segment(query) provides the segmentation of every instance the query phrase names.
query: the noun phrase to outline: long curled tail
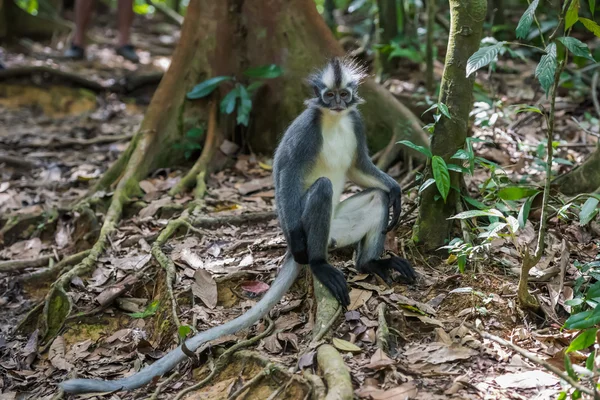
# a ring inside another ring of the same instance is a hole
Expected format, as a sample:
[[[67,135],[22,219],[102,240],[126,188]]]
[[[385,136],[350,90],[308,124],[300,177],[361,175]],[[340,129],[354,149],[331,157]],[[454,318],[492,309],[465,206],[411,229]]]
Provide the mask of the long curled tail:
[[[300,265],[288,254],[280,271],[272,286],[259,302],[244,314],[224,324],[200,333],[186,341],[186,345],[189,350],[194,351],[205,342],[217,339],[225,335],[233,334],[252,325],[259,320],[277,304],[293,284],[301,269]],[[187,357],[179,346],[151,365],[146,367],[135,374],[126,378],[110,381],[87,379],[70,379],[58,385],[67,393],[77,394],[95,392],[107,392],[136,389],[150,382],[156,377],[160,377],[172,369]]]

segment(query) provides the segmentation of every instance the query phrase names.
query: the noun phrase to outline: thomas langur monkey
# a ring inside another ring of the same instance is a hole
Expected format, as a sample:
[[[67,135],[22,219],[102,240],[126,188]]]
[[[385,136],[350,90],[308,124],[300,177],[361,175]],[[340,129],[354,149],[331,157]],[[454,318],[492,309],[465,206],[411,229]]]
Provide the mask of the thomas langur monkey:
[[[358,96],[357,90],[363,75],[360,69],[349,62],[334,57],[324,69],[309,79],[316,97],[307,102],[307,108],[289,127],[276,151],[273,169],[275,182],[275,196],[280,224],[286,238],[290,252],[297,263],[309,265],[313,274],[337,299],[344,307],[350,304],[349,294],[343,273],[328,263],[327,256],[328,248],[356,245],[355,264],[360,272],[376,274],[390,284],[390,270],[397,270],[406,281],[413,281],[416,275],[408,260],[394,256],[384,259],[380,258],[384,250],[385,234],[396,226],[399,218],[401,202],[401,189],[397,182],[374,165],[369,157],[363,123],[356,106],[364,101]],[[363,188],[368,189],[339,203],[347,178]],[[388,224],[388,209],[392,207],[392,217]]]
[[[392,178],[378,169],[368,157],[365,134],[361,118],[355,106],[362,102],[356,91],[363,74],[353,64],[334,58],[323,70],[309,78],[316,97],[308,101],[308,107],[289,127],[276,151],[274,166],[274,176],[277,208],[281,226],[289,247],[283,265],[271,287],[259,302],[244,314],[224,324],[200,333],[186,341],[186,349],[194,351],[206,342],[232,334],[251,326],[273,308],[289,289],[305,264],[310,265],[313,274],[329,289],[342,305],[349,305],[349,296],[344,275],[326,261],[328,249],[352,245],[356,245],[356,266],[361,272],[375,273],[390,283],[389,272],[396,269],[405,280],[414,281],[415,273],[408,261],[398,257],[379,259],[384,249],[385,234],[397,224],[400,212],[400,187]],[[165,374],[188,357],[179,346],[157,361],[127,378],[110,381],[87,379],[70,379],[59,385],[67,393],[107,392],[136,389]],[[368,189],[339,203],[347,178],[359,185]],[[392,210],[392,217],[388,224],[390,206]]]

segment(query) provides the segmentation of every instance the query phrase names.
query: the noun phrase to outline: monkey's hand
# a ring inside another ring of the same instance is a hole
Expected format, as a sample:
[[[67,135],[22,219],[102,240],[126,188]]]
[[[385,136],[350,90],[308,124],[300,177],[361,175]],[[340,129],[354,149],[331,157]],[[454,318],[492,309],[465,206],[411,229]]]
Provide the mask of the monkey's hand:
[[[307,241],[305,233],[301,227],[295,229],[290,232],[290,241],[289,246],[293,257],[296,262],[301,265],[305,265],[309,263],[308,259],[307,246]]]
[[[389,200],[388,204],[392,209],[392,217],[386,229],[383,233],[384,235],[390,231],[395,228],[399,220],[401,209],[401,190],[399,185],[394,185],[390,190],[388,194],[389,196]]]
[[[324,260],[320,261],[310,263],[311,270],[313,274],[331,293],[345,309],[350,304],[350,299],[346,281],[344,274],[339,270],[329,264]]]

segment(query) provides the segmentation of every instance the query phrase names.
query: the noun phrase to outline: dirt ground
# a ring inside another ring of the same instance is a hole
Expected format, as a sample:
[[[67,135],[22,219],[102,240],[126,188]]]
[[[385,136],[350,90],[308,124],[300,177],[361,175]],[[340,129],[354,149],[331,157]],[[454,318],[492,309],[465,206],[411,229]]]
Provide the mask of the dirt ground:
[[[166,277],[149,251],[158,233],[192,201],[192,195],[172,198],[167,193],[189,166],[159,170],[139,183],[145,195],[130,202],[116,234],[91,275],[72,280],[68,293],[76,307],[62,332],[42,349],[38,348],[37,332],[16,331],[19,323],[44,296],[52,281],[38,274],[65,257],[89,248],[98,232],[109,193],[98,195],[95,215],[86,218],[69,208],[127,147],[128,141],[139,125],[155,83],[128,90],[96,90],[82,87],[74,79],[51,76],[38,72],[0,81],[0,216],[33,215],[17,228],[7,229],[9,218],[3,216],[0,260],[29,260],[25,267],[0,273],[0,399],[54,398],[58,383],[72,376],[114,379],[128,375],[177,346],[177,331],[161,329],[163,320],[171,318],[170,305],[157,301]],[[536,270],[531,287],[544,309],[539,315],[525,314],[515,304],[520,258],[508,240],[500,238],[461,275],[452,259],[424,256],[409,244],[410,230],[415,219],[416,188],[404,193],[404,214],[396,236],[390,236],[386,248],[411,260],[420,276],[414,285],[395,284],[392,288],[374,278],[356,273],[348,251],[335,253],[335,264],[345,272],[351,289],[352,304],[333,326],[333,344],[341,353],[350,372],[356,397],[379,399],[553,399],[562,389],[558,378],[509,349],[482,337],[466,327],[465,322],[501,337],[562,368],[564,352],[574,333],[559,329],[570,309],[563,302],[573,296],[573,283],[579,273],[572,263],[591,261],[597,256],[597,232],[554,219],[551,223],[550,247]],[[179,321],[200,331],[221,324],[244,312],[269,288],[284,255],[286,245],[275,218],[246,224],[243,214],[274,211],[274,196],[269,155],[233,155],[230,145],[221,147],[221,157],[230,159],[223,170],[210,176],[202,215],[226,220],[212,227],[180,232],[163,248],[176,265],[177,273],[173,287]],[[295,366],[318,373],[310,343],[314,309],[312,286],[301,278],[271,314],[276,330],[243,352],[205,387],[189,394],[186,399],[225,399],[263,370],[265,358],[281,367],[246,390],[246,398],[306,398],[310,393]],[[164,21],[138,17],[133,42],[140,45],[142,65],[135,66],[113,55],[110,42],[115,36],[110,24],[92,29],[92,36],[104,39],[88,48],[90,60],[82,62],[59,61],[55,44],[35,44],[25,51],[22,46],[3,49],[6,66],[45,66],[73,72],[105,87],[142,75],[154,76],[168,68],[170,51],[177,40],[179,30]],[[502,114],[494,128],[474,126],[475,136],[492,140],[496,145],[479,144],[477,153],[505,167],[509,177],[516,179],[526,171],[532,176],[540,175],[523,146],[536,146],[543,134],[543,121]],[[220,349],[265,331],[265,321],[203,350],[195,365],[186,361],[161,389],[158,398],[174,398],[177,392],[205,377]],[[521,84],[528,65],[508,65],[517,71],[503,75],[499,99],[509,104],[539,99],[540,92]],[[576,98],[560,98],[559,129],[574,142],[574,125],[568,116],[588,107]],[[379,310],[385,303],[391,344],[384,353],[378,345]],[[559,148],[559,156],[577,163],[588,153],[588,146]],[[133,392],[108,395],[112,399],[148,398],[157,387],[153,384]],[[386,85],[396,94],[406,96],[416,87],[409,81],[391,80]],[[483,171],[469,180],[469,188],[474,194],[486,177]],[[407,167],[400,165],[390,171],[401,181],[407,177]],[[127,283],[131,285],[115,299],[111,294]],[[565,260],[564,237],[571,245]],[[531,225],[521,239],[534,234]],[[488,117],[497,110],[481,109]],[[359,190],[348,186],[347,195]],[[417,81],[418,72],[407,73]],[[243,216],[229,221],[227,216]]]

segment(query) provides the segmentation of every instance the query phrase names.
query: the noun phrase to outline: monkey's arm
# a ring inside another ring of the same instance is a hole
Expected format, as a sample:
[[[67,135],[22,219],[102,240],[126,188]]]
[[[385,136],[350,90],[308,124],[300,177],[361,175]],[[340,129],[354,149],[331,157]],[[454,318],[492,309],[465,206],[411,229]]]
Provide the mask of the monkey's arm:
[[[392,217],[387,227],[386,232],[392,230],[398,222],[400,216],[401,206],[401,189],[399,184],[390,176],[378,168],[371,160],[368,153],[368,149],[366,141],[366,136],[363,123],[357,111],[352,114],[357,141],[357,150],[355,160],[348,177],[351,181],[364,188],[379,188],[389,193],[389,204],[392,208]]]
[[[204,343],[213,340],[232,334],[251,326],[261,318],[275,306],[289,289],[298,275],[301,268],[292,258],[288,256],[271,287],[260,301],[244,314],[224,324],[200,333],[186,341],[186,345],[189,350],[194,351]],[[59,385],[65,392],[72,393],[109,392],[123,390],[132,390],[140,387],[165,374],[188,357],[179,346],[157,361],[131,376],[119,380],[107,381],[87,379],[74,379],[63,382]]]

